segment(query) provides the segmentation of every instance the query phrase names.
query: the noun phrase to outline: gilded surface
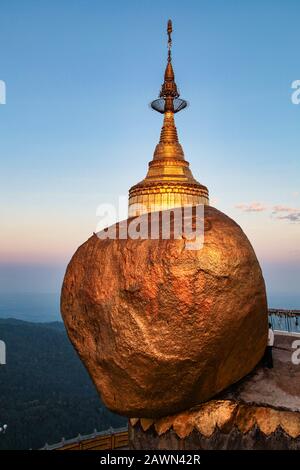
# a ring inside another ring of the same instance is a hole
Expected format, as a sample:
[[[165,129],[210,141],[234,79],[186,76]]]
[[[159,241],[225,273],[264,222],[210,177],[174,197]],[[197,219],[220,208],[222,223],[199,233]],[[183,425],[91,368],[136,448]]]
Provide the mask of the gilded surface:
[[[143,416],[143,429],[151,428],[153,419],[184,410],[209,399],[250,372],[264,354],[267,338],[267,308],[265,286],[260,267],[250,243],[240,227],[224,214],[208,205],[208,189],[194,179],[179,143],[173,114],[186,106],[186,101],[179,100],[171,60],[171,39],[172,25],[168,22],[169,47],[168,62],[159,100],[155,100],[153,108],[164,114],[164,121],[159,142],[145,179],[129,190],[129,217],[159,209],[203,204],[205,209],[205,237],[203,249],[187,250],[184,233],[179,239],[114,239],[101,240],[95,235],[78,249],[67,268],[62,290],[61,311],[70,339],[88,370],[105,404],[114,412],[132,417]],[[199,416],[194,424],[207,436],[217,424],[224,426],[231,420],[231,407],[222,412],[212,410],[213,421],[208,421]],[[179,416],[174,425],[180,436],[190,431],[191,425]],[[165,431],[168,420],[158,425],[159,432]],[[145,209],[136,208],[140,204],[145,204]]]
[[[175,126],[174,115],[176,111],[174,104],[174,100],[178,99],[179,95],[175,81],[175,77],[171,61],[171,32],[168,28],[169,42],[169,48],[168,61],[160,96],[164,104],[164,119],[159,142],[155,149],[153,159],[149,164],[148,172],[144,180],[133,186],[129,191],[129,217],[153,211],[164,210],[175,207],[188,205],[209,204],[208,191],[206,187],[195,180],[189,167],[189,163],[185,160],[183,150],[178,139],[177,130]]]
[[[69,336],[90,374],[105,403],[111,410],[124,415],[136,417],[155,418],[186,409],[210,398],[251,371],[263,355],[267,338],[267,307],[264,281],[256,256],[246,236],[236,223],[219,211],[209,206],[205,206],[205,234],[204,245],[201,250],[186,250],[184,236],[176,240],[131,240],[101,240],[95,235],[78,249],[68,266],[62,290],[61,307],[63,317]],[[206,424],[199,422],[199,427],[204,430]]]
[[[227,434],[236,427],[243,434],[247,433],[256,426],[261,432],[267,436],[274,434],[279,427],[291,438],[296,440],[300,435],[300,413],[284,411],[267,407],[251,405],[247,405],[226,400],[213,400],[194,409],[176,415],[170,416],[156,420],[152,423],[156,433],[161,436],[172,429],[181,439],[185,439],[195,430],[207,438],[211,438],[214,433],[218,431]],[[142,428],[145,432],[151,427],[143,425],[142,420],[129,420],[132,427],[136,426],[139,422]]]

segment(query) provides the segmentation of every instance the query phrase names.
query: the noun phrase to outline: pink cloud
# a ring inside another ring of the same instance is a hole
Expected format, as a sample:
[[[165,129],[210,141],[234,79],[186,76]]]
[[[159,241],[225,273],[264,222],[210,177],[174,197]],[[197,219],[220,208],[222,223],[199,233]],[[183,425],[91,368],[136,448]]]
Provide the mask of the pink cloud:
[[[288,220],[292,222],[300,222],[300,209],[298,208],[294,208],[287,206],[286,206],[277,205],[273,207],[272,215],[275,215],[276,218],[280,220]]]
[[[248,204],[242,203],[235,205],[235,209],[236,208],[244,212],[256,212],[271,211],[270,216],[278,220],[287,220],[295,223],[300,222],[300,208],[296,208],[288,206],[282,205],[276,205],[271,208],[269,208],[263,204],[259,202],[253,202]]]
[[[259,202],[253,202],[249,204],[240,203],[242,204],[237,204],[235,207],[245,212],[261,212],[266,210],[268,208]]]
[[[277,205],[273,207],[273,213],[285,212],[292,213],[299,211],[300,209],[294,208],[287,206],[286,206]]]

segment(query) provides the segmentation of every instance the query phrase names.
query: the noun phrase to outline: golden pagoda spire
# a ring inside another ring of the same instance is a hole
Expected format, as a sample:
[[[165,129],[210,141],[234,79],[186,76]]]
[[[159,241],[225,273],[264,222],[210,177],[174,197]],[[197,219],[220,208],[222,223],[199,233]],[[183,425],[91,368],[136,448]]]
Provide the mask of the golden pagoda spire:
[[[151,103],[151,107],[160,113],[164,114],[164,119],[159,142],[155,149],[153,159],[149,164],[148,172],[145,179],[131,188],[129,191],[129,216],[139,215],[142,213],[168,209],[180,206],[203,204],[209,204],[207,188],[196,181],[193,176],[189,167],[189,163],[185,160],[183,149],[179,142],[177,132],[175,125],[174,114],[182,110],[187,106],[187,102],[179,98],[180,95],[175,80],[175,75],[173,70],[171,53],[172,41],[171,35],[172,31],[172,23],[170,19],[167,26],[168,42],[168,55],[164,78],[159,97]]]

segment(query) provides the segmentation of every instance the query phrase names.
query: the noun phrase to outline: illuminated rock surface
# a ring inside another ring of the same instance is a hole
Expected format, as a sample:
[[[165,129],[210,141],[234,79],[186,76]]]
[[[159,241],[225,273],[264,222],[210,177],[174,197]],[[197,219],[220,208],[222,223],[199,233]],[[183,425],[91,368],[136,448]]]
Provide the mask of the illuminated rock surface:
[[[175,240],[110,240],[101,240],[94,235],[78,249],[68,266],[63,286],[61,304],[63,318],[71,340],[88,370],[104,402],[114,412],[133,417],[159,417],[185,410],[212,397],[250,372],[261,358],[265,349],[267,337],[267,311],[265,287],[261,271],[254,252],[245,234],[235,222],[219,211],[209,206],[205,206],[205,236],[204,247],[199,250],[187,250],[185,237]]]
[[[300,370],[299,366],[291,362],[292,344],[298,337],[285,336],[275,334],[275,345],[273,349],[274,369],[268,369],[260,365],[248,376],[219,395],[218,400],[213,400],[184,412],[159,419],[129,419],[129,435],[130,447],[134,449],[263,449],[275,450],[294,449],[300,450]]]

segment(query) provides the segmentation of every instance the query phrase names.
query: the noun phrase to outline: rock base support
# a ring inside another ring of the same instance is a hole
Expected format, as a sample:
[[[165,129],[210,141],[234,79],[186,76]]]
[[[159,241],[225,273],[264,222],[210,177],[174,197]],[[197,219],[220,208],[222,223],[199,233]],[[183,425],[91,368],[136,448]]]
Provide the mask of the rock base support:
[[[216,450],[220,449],[245,450],[300,450],[300,413],[280,410],[268,407],[238,403],[228,400],[213,400],[191,410],[157,420],[149,419],[129,419],[129,448],[134,449],[194,450],[198,449]]]

